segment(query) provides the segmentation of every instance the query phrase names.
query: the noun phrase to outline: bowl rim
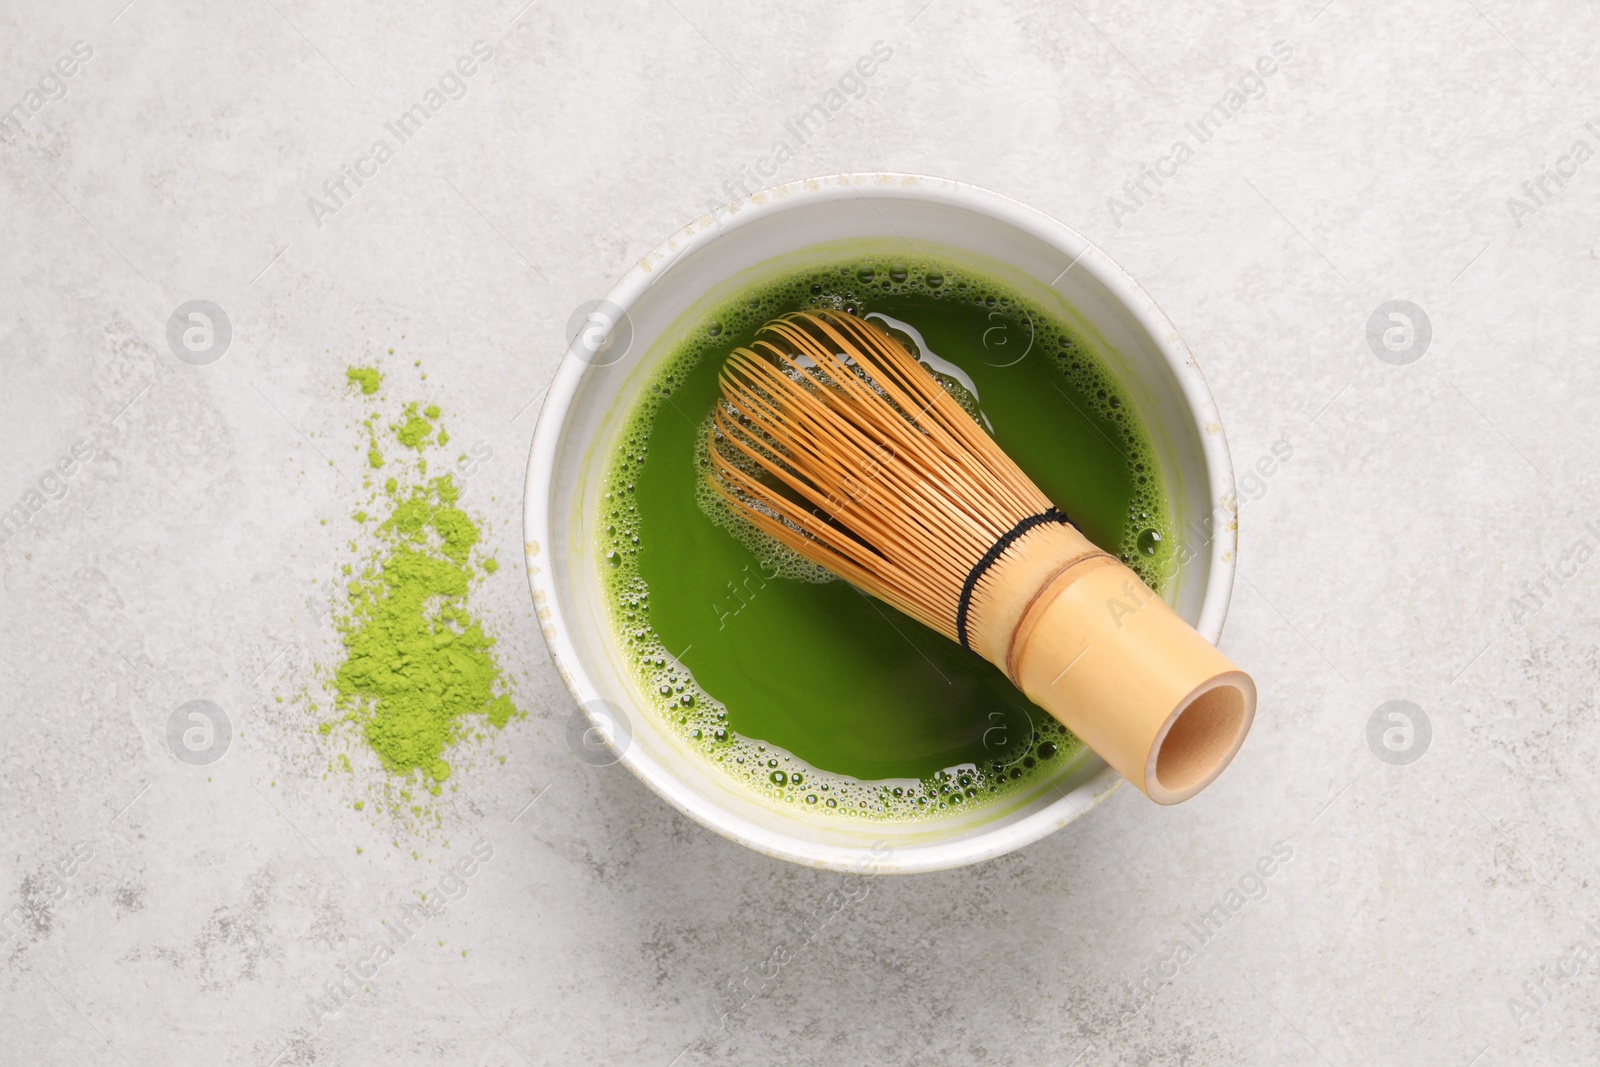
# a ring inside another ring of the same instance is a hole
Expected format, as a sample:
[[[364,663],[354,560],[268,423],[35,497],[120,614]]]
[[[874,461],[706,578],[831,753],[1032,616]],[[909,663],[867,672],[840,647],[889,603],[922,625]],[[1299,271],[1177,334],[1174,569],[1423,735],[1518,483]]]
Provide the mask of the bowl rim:
[[[1009,196],[959,180],[896,172],[851,172],[799,179],[767,188],[692,221],[634,262],[604,298],[626,312],[680,259],[767,215],[830,200],[870,195],[929,201],[987,216],[1034,236],[1072,258],[1061,276],[1083,264],[1148,334],[1168,366],[1197,425],[1213,501],[1237,500],[1232,462],[1214,398],[1190,349],[1149,294],[1097,245],[1070,226]],[[791,836],[733,813],[693,789],[636,745],[625,744],[615,758],[656,794],[699,825],[761,853],[814,868],[881,873],[918,873],[955,868],[993,858],[1037,841],[1082,816],[1122,786],[1126,781],[1109,766],[1025,817],[944,841],[921,842],[884,852],[878,847],[827,844]],[[524,564],[542,633],[559,675],[582,711],[603,699],[570,638],[552,578],[538,557],[553,543],[548,502],[561,432],[589,364],[576,353],[576,338],[567,347],[544,398],[534,430],[524,490]],[[1237,565],[1237,510],[1208,533],[1209,568],[1196,630],[1214,644],[1219,640],[1231,598]],[[593,725],[610,727],[590,715]]]

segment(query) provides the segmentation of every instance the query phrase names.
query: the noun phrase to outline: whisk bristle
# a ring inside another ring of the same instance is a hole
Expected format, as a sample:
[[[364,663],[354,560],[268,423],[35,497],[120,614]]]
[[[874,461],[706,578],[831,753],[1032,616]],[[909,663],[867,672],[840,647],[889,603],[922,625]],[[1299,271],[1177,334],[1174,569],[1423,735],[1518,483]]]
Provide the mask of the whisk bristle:
[[[842,311],[795,312],[768,323],[751,347],[735,349],[720,374],[723,402],[717,409],[711,443],[714,485],[748,521],[799,553],[954,640],[958,638],[958,603],[972,568],[1021,521],[1051,509],[1049,500],[902,344],[880,326]]]

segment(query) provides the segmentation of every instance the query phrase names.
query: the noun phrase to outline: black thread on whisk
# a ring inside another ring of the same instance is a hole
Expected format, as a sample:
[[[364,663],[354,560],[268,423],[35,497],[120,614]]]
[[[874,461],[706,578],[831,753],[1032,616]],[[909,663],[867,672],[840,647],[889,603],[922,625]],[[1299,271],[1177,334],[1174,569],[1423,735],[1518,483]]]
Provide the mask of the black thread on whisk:
[[[971,652],[967,631],[970,602],[977,583],[985,573],[1016,540],[1037,526],[1054,523],[1071,525],[1071,518],[1057,508],[1052,507],[1043,512],[1026,517],[998,539],[995,543],[972,568],[965,581],[959,598],[956,622],[960,644]]]

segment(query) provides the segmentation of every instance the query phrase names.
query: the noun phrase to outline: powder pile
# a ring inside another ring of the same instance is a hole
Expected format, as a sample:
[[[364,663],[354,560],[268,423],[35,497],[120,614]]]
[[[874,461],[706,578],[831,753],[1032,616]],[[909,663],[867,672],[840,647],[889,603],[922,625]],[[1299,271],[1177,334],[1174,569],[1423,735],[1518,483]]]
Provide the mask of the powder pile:
[[[459,490],[449,473],[402,487],[399,477],[390,477],[374,501],[389,505],[389,516],[376,526],[378,547],[366,569],[348,583],[349,612],[336,621],[347,656],[334,677],[335,703],[358,728],[389,770],[408,775],[419,770],[435,795],[452,771],[444,752],[484,721],[501,729],[517,711],[493,651],[495,641],[469,611],[468,600],[474,579],[498,568],[493,558],[481,558],[479,526],[458,506]],[[391,431],[404,448],[417,450],[449,440],[438,425],[439,407],[409,404]],[[347,375],[366,395],[376,392],[377,371],[351,367]],[[368,418],[370,466],[382,466],[374,416]],[[322,732],[329,733],[335,724],[323,723]]]
[[[372,368],[358,368],[352,367],[347,370],[347,380],[358,384],[363,394],[368,395],[374,394],[379,390],[381,379],[380,372]]]

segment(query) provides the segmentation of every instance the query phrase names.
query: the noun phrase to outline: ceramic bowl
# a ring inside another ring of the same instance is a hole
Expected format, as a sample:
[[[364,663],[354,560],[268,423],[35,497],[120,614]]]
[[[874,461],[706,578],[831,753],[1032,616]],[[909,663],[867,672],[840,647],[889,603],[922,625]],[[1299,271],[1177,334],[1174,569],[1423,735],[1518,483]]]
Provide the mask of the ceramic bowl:
[[[572,749],[585,763],[619,763],[681,812],[714,832],[765,854],[820,868],[898,873],[938,870],[983,861],[1039,839],[1084,814],[1122,782],[1089,751],[1010,803],[901,825],[842,819],[758,797],[685,747],[638,692],[608,621],[596,532],[604,471],[626,416],[657,365],[708,309],[746,285],[849,248],[880,244],[968,261],[1068,319],[1122,383],[1151,436],[1175,511],[1178,545],[1164,595],[1176,610],[1212,642],[1220,636],[1232,588],[1237,532],[1233,474],[1218,414],[1196,362],[1165,315],[1127,274],[1076,231],[1007,197],[953,180],[876,172],[804,180],[769,189],[689,224],[635,264],[602,302],[580,310],[574,337],[546,396],[532,444],[525,499],[526,566],[539,620],[556,666],[577,704],[567,726]]]

